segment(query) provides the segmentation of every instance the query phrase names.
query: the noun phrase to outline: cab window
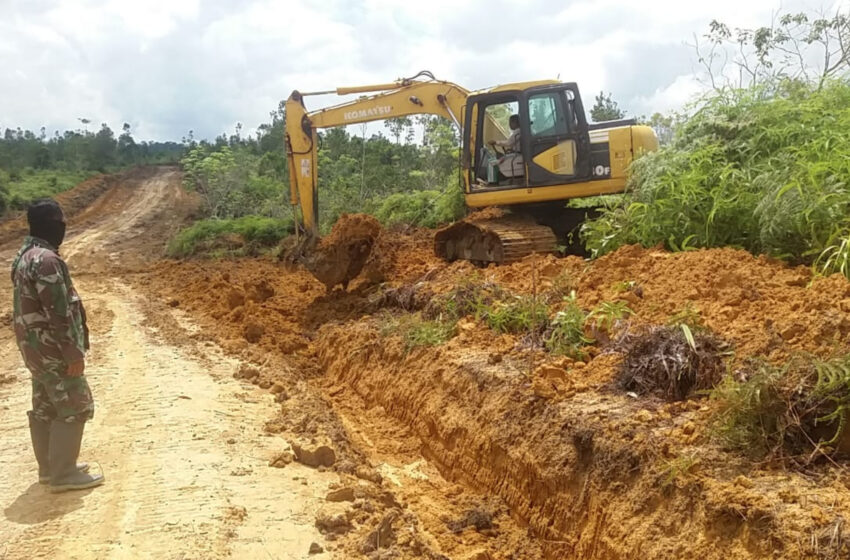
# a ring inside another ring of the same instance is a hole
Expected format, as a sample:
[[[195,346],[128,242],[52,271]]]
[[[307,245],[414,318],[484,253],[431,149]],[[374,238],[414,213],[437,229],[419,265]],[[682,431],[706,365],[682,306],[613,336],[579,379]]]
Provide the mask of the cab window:
[[[562,101],[563,92],[550,92],[530,96],[528,100],[528,107],[530,119],[529,128],[532,136],[559,136],[569,134],[567,118]]]
[[[509,122],[510,116],[518,113],[518,109],[519,105],[517,101],[506,101],[506,102],[491,104],[485,108],[485,113],[487,117],[484,122],[483,137],[484,144],[494,140],[505,140],[511,133]]]

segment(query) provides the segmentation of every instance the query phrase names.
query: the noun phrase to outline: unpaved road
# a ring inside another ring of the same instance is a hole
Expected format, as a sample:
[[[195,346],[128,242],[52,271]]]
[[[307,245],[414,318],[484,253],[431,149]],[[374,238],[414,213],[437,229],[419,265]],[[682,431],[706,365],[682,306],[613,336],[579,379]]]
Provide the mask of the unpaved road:
[[[126,279],[126,269],[138,267],[161,250],[167,215],[184,201],[176,171],[162,170],[131,183],[117,186],[71,224],[68,241],[62,248],[90,314],[93,347],[86,370],[98,405],[95,418],[88,426],[80,459],[94,462],[107,476],[104,487],[54,496],[36,482],[36,466],[30,447],[26,416],[29,405],[29,375],[21,362],[10,328],[0,330],[0,358],[6,366],[0,376],[12,379],[0,385],[0,428],[3,444],[0,449],[0,559],[59,558],[307,558],[311,542],[325,544],[312,523],[326,489],[338,476],[293,464],[282,471],[268,466],[269,458],[287,448],[286,440],[263,432],[263,422],[275,412],[272,395],[231,378],[238,363],[212,347],[188,341],[177,347],[157,336],[155,328],[145,326],[144,298],[133,291]],[[0,274],[0,314],[8,322],[10,311],[10,288],[7,273]],[[7,270],[16,247],[7,245],[0,252],[3,271]],[[309,558],[330,557],[326,552]]]

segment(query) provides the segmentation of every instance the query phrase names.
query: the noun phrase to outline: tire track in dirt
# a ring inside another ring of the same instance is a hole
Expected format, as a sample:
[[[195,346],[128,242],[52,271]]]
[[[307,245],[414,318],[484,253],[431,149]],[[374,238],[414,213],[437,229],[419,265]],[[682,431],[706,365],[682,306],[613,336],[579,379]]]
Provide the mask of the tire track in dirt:
[[[213,345],[165,343],[152,327],[143,327],[145,301],[121,277],[102,274],[131,261],[134,267],[158,255],[149,248],[164,241],[148,234],[150,218],[164,215],[163,224],[179,219],[180,198],[179,173],[161,170],[131,187],[118,185],[74,225],[63,251],[77,276],[76,283],[88,307],[93,334],[87,372],[99,409],[87,428],[81,460],[96,460],[108,479],[102,488],[53,496],[35,482],[36,474],[26,423],[29,394],[29,374],[22,365],[9,327],[0,332],[0,358],[9,365],[14,381],[0,385],[0,430],[5,445],[0,448],[0,486],[1,490],[0,559],[52,557],[59,558],[306,558],[311,542],[324,542],[314,526],[315,514],[328,487],[338,476],[292,464],[285,472],[268,466],[269,458],[289,447],[283,438],[265,433],[263,424],[276,410],[271,394],[235,381],[231,376],[239,362],[220,353]],[[0,304],[7,318],[11,301],[8,276],[0,274]],[[15,249],[8,246],[0,255],[0,261],[8,268]]]

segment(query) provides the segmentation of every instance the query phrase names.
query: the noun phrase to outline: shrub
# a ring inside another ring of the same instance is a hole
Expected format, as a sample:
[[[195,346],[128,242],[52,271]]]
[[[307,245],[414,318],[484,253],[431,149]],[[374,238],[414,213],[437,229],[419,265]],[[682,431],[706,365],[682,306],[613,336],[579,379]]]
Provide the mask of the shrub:
[[[436,346],[445,343],[456,335],[457,329],[454,321],[424,319],[420,314],[406,314],[399,317],[388,313],[381,319],[380,333],[382,337],[400,335],[404,341],[406,353],[414,348],[424,346]]]
[[[850,231],[850,87],[848,83],[832,83],[819,90],[788,89],[772,92],[756,89],[723,92],[707,99],[699,110],[679,128],[673,144],[646,155],[633,162],[629,191],[623,202],[606,208],[598,219],[588,221],[581,231],[589,249],[595,257],[632,242],[650,246],[661,243],[674,251],[696,247],[734,246],[808,263]]]
[[[587,315],[577,304],[574,291],[566,300],[566,307],[555,314],[550,327],[545,336],[545,346],[552,353],[571,357],[575,359],[581,359],[585,357],[584,347],[592,342],[591,338],[586,337],[584,332]]]
[[[445,295],[431,300],[424,312],[425,316],[429,318],[438,318],[443,317],[454,321],[466,316],[471,315],[478,319],[483,319],[494,302],[504,299],[507,295],[503,288],[491,282],[482,282],[478,276],[473,276],[462,281],[460,285]]]
[[[789,459],[799,464],[807,464],[817,457],[841,452],[846,456],[849,448],[841,445],[850,411],[850,355],[839,356],[828,360],[823,360],[800,355],[780,367],[753,360],[734,378],[728,376],[710,393],[715,406],[712,422],[712,432],[725,447],[759,458]]]
[[[542,332],[548,326],[548,308],[544,303],[530,296],[515,296],[504,301],[498,301],[483,310],[484,319],[490,328],[501,333],[511,333],[516,334],[530,332]]]
[[[381,223],[388,226],[401,224],[433,228],[456,220],[464,212],[463,199],[461,194],[459,206],[454,191],[461,192],[457,188],[448,192],[429,190],[393,194],[386,198],[377,209],[376,216]]]
[[[215,219],[201,220],[182,230],[168,243],[167,254],[172,257],[185,257],[204,252],[252,253],[263,247],[273,247],[292,231],[291,221],[253,216],[245,216],[240,218],[219,220]]]

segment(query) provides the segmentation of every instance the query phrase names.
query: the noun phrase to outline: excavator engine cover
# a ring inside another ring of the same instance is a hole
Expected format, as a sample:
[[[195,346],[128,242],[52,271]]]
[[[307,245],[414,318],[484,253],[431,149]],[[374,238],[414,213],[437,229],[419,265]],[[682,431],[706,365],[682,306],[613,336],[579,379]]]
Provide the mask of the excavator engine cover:
[[[492,262],[497,264],[514,262],[534,253],[554,253],[557,249],[556,234],[548,227],[539,225],[530,219],[515,217],[476,220],[463,220],[437,231],[435,235],[435,253],[440,257],[449,261],[461,259],[483,264]]]

